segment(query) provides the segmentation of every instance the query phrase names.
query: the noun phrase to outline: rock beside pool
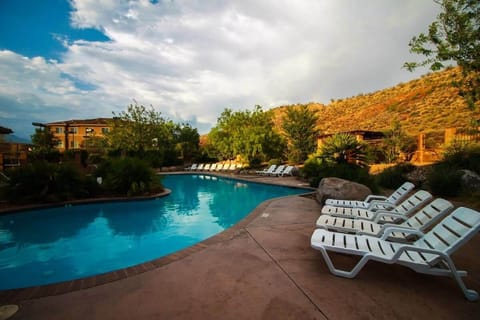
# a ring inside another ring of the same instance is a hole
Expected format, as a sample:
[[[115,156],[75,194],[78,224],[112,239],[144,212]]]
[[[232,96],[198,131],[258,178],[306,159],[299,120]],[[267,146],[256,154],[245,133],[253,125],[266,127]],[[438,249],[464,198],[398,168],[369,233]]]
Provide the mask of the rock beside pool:
[[[327,178],[323,178],[320,182],[316,194],[317,201],[322,204],[324,204],[325,200],[329,198],[335,199],[356,200],[364,200],[368,195],[372,194],[371,190],[367,186],[354,182],[338,178],[332,177]]]

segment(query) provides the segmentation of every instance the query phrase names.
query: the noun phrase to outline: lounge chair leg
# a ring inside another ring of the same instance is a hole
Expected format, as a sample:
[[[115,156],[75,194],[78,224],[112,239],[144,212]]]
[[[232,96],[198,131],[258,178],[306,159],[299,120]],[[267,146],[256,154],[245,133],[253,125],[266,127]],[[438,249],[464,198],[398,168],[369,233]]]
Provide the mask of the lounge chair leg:
[[[448,266],[450,270],[452,276],[459,286],[467,300],[473,302],[473,301],[477,301],[479,297],[479,295],[476,291],[472,289],[468,289],[461,278],[461,277],[466,275],[466,272],[462,271],[457,271],[455,266],[453,262],[450,258],[451,257],[445,256],[447,257],[443,257],[443,259]]]
[[[328,254],[327,250],[323,248],[319,248],[326,263],[331,273],[337,276],[348,278],[352,278],[356,277],[356,276],[366,263],[369,260],[368,256],[363,256],[360,260],[355,266],[352,270],[348,271],[335,268],[331,259]]]

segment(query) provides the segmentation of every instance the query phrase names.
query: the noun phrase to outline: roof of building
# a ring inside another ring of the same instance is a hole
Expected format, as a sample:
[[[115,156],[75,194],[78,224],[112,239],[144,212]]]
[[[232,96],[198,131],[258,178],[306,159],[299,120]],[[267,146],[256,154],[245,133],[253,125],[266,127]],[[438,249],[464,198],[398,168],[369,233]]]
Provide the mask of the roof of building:
[[[365,140],[381,139],[385,137],[385,133],[377,131],[359,130],[353,130],[351,131],[341,132],[326,134],[320,135],[318,138],[320,139],[330,137],[336,134],[342,133],[345,134],[358,135],[362,135]]]
[[[12,132],[14,131],[9,128],[4,127],[0,126],[0,134],[9,134],[14,133]]]
[[[52,122],[45,124],[48,126],[64,126],[69,125],[67,126],[82,125],[108,125],[109,121],[113,120],[111,119],[113,118],[96,118],[94,119],[77,119],[62,121]]]

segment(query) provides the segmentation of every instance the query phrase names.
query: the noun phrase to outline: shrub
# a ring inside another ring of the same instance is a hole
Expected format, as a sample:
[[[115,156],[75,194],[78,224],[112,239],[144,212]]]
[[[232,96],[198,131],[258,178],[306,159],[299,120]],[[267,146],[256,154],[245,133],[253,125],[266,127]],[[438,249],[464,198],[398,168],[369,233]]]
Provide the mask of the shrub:
[[[381,186],[385,188],[392,189],[396,189],[407,180],[406,175],[414,170],[415,166],[409,163],[402,163],[388,168],[384,170],[375,177],[377,183]]]
[[[452,144],[447,148],[442,162],[459,169],[465,169],[473,171],[480,175],[480,144],[470,144],[466,145]]]
[[[312,187],[317,187],[321,179],[321,177],[320,179],[322,169],[322,165],[324,161],[320,158],[315,156],[311,156],[305,161],[304,165],[300,170],[300,175],[307,180]]]
[[[342,163],[355,163],[361,166],[365,165],[366,155],[366,146],[356,140],[355,136],[350,134],[342,133],[338,133],[324,140],[322,145],[320,149],[320,156],[329,162]]]
[[[59,201],[96,195],[99,191],[91,181],[93,179],[85,177],[74,165],[69,163],[55,164],[49,163],[45,161],[37,161],[29,165],[17,169],[11,172],[10,179],[6,194],[9,201],[20,203],[43,202]]]
[[[367,185],[373,192],[377,192],[378,189],[372,176],[368,173],[368,168],[349,163],[332,163],[320,158],[312,158],[307,159],[304,166],[301,170],[301,175],[308,180],[310,186],[317,187],[321,179],[328,177],[336,177],[356,182]]]
[[[54,164],[43,161],[36,161],[31,164],[11,171],[9,185],[6,194],[8,200],[12,202],[18,202],[22,203],[27,202],[43,202],[47,200],[47,196],[51,193],[55,168]]]
[[[427,179],[429,187],[432,193],[436,195],[443,196],[456,196],[461,193],[462,185],[461,179],[462,173],[456,166],[452,166],[447,163],[437,163],[427,175]]]
[[[54,182],[52,191],[56,196],[57,200],[68,200],[68,199],[85,197],[89,195],[87,190],[85,188],[85,177],[73,164],[69,163],[63,163],[57,166],[56,166],[53,178]]]
[[[130,196],[143,194],[150,191],[151,185],[154,178],[154,173],[147,163],[141,160],[134,158],[118,158],[109,160],[102,164],[97,171],[95,175],[103,177],[103,184],[105,189],[113,194],[126,195]]]

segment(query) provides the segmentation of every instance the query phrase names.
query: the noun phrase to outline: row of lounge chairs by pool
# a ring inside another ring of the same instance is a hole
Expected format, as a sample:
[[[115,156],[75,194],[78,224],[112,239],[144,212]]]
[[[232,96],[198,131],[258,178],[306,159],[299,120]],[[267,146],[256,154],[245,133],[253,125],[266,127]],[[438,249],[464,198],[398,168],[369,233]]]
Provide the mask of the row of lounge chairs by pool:
[[[185,168],[183,168],[187,171],[211,171],[211,172],[215,171],[219,172],[220,171],[233,171],[243,168],[242,164],[232,163],[212,163],[202,164],[204,163],[198,164],[195,163],[190,166]]]
[[[320,251],[331,273],[337,276],[351,278],[355,277],[369,260],[373,260],[389,264],[395,263],[406,266],[419,273],[452,277],[469,301],[478,301],[478,292],[468,289],[461,278],[467,275],[466,271],[457,270],[451,256],[463,245],[480,231],[480,212],[463,207],[454,208],[453,204],[441,198],[434,199],[431,194],[421,189],[410,195],[415,186],[407,181],[389,197],[369,196],[363,201],[328,199],[322,209],[321,214],[316,223],[316,228],[311,237],[311,246]],[[335,266],[331,256],[332,252],[362,257],[351,270],[341,269]]]
[[[278,165],[280,166],[275,165],[271,165],[270,167],[263,170],[256,171],[256,174],[260,175],[271,176],[288,176],[286,175],[292,176],[296,168],[294,166]]]

